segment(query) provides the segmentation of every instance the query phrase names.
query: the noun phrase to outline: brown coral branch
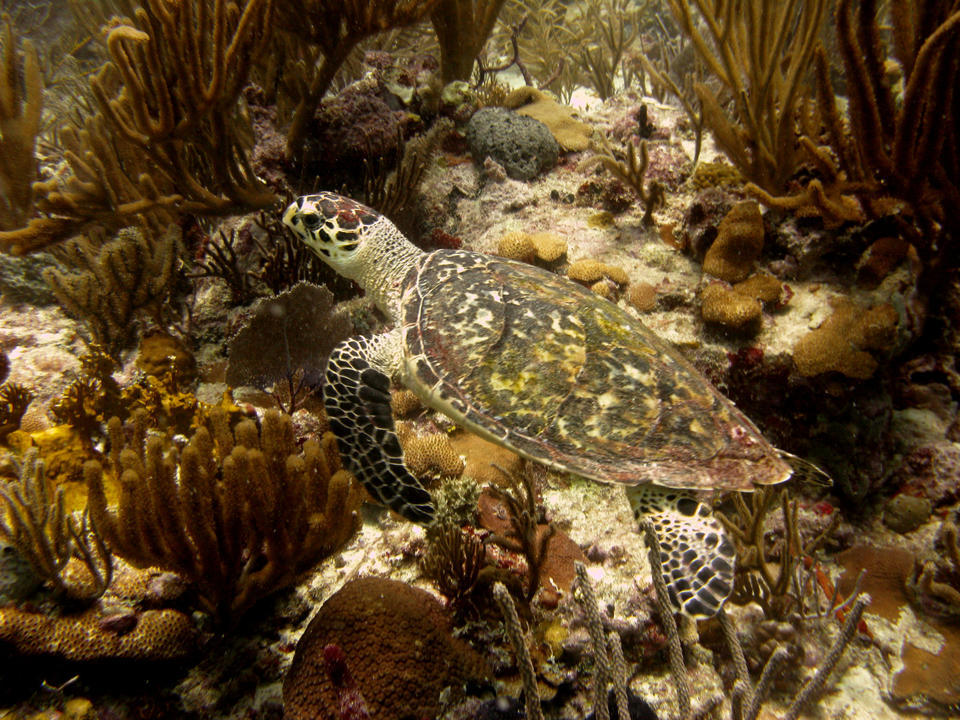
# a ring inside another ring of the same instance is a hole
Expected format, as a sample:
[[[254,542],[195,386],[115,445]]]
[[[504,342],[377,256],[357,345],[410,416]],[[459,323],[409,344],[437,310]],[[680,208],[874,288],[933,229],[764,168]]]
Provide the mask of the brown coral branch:
[[[469,79],[475,61],[491,32],[505,0],[439,0],[430,16],[434,28],[439,42],[441,55],[441,76],[445,84],[457,80]]]
[[[290,417],[269,410],[260,431],[250,419],[238,423],[230,440],[222,417],[199,428],[182,452],[153,436],[143,445],[125,447],[119,454],[113,453],[106,471],[119,476],[121,489],[118,507],[109,510],[103,488],[104,467],[95,460],[84,465],[91,515],[114,551],[136,567],[156,566],[182,575],[197,586],[202,606],[222,623],[235,623],[257,600],[284,587],[342,546],[357,528],[357,497],[352,476],[340,469],[332,435],[297,446]],[[115,441],[123,437],[118,421],[113,419],[110,437]]]
[[[34,150],[41,123],[43,83],[37,52],[30,40],[24,40],[20,54],[15,41],[10,17],[4,14],[0,31],[2,42],[0,61],[0,231],[20,227],[31,215],[33,198],[32,183],[36,175],[36,164]]]
[[[645,177],[649,164],[649,156],[646,139],[639,142],[639,156],[637,145],[628,141],[626,159],[622,161],[618,159],[606,138],[601,138],[599,152],[580,163],[578,169],[583,172],[600,165],[622,182],[630,186],[639,197],[644,206],[643,224],[648,225],[653,223],[652,214],[655,209],[665,204],[665,193],[663,187],[655,181],[645,184]]]

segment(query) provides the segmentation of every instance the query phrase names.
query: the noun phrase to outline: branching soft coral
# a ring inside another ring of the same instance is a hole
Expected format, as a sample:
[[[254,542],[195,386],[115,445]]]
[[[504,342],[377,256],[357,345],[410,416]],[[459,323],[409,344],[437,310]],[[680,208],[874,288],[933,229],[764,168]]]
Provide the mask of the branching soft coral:
[[[333,435],[298,446],[290,417],[271,410],[265,415],[260,430],[251,419],[239,422],[231,433],[225,413],[212,414],[181,451],[156,435],[144,439],[142,430],[127,441],[122,423],[114,417],[108,425],[111,449],[107,470],[120,478],[120,496],[117,508],[108,508],[103,482],[104,466],[92,460],[84,466],[90,513],[113,551],[137,567],[156,566],[182,575],[197,586],[202,607],[223,623],[232,624],[258,600],[294,582],[302,574],[341,547],[353,534],[359,521],[355,512],[359,501],[352,476],[341,469]]]
[[[798,165],[796,150],[796,131],[797,109],[804,93],[804,82],[810,70],[827,6],[826,0],[813,0],[808,2],[765,0],[758,2],[715,0],[668,0],[669,6],[681,29],[688,37],[709,71],[722,85],[732,99],[732,113],[724,110],[723,98],[705,84],[698,84],[695,89],[703,107],[704,119],[722,150],[744,176],[766,191],[773,193],[782,192]]]
[[[115,19],[105,38],[110,60],[90,82],[101,112],[85,119],[82,127],[64,127],[60,134],[65,162],[50,179],[33,184],[36,206],[42,212],[25,226],[0,233],[0,244],[22,253],[62,241],[97,225],[112,231],[126,226],[145,223],[154,230],[170,221],[177,212],[218,215],[271,205],[276,198],[256,176],[247,160],[249,121],[243,118],[238,100],[253,64],[265,49],[273,0],[190,0],[174,3],[163,0],[146,0],[131,21]]]

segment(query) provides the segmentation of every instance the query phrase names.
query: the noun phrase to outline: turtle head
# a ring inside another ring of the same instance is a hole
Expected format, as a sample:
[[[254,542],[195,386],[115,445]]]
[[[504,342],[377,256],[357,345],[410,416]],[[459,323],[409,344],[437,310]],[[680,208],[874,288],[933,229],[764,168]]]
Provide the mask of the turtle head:
[[[425,253],[407,240],[390,220],[373,209],[346,197],[328,192],[321,193],[300,197],[287,208],[283,215],[283,222],[315,253],[338,273],[357,282],[374,300],[382,310],[394,318],[399,311],[404,281],[411,270]]]
[[[301,196],[287,208],[283,216],[283,222],[314,252],[338,272],[348,277],[356,277],[353,268],[362,253],[362,247],[369,234],[367,229],[385,219],[374,210],[349,198],[329,192]]]

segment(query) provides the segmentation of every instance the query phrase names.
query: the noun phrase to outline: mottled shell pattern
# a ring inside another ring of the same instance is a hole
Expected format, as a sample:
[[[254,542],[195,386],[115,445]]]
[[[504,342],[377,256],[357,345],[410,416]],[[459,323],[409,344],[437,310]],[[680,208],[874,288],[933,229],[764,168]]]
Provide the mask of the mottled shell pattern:
[[[425,402],[450,414],[454,419],[536,461],[595,480],[629,484],[649,483],[672,488],[740,490],[782,482],[792,471],[752,423],[678,353],[620,307],[557,275],[527,264],[475,253],[443,250],[428,254],[407,276],[400,307],[405,351],[406,382]]]

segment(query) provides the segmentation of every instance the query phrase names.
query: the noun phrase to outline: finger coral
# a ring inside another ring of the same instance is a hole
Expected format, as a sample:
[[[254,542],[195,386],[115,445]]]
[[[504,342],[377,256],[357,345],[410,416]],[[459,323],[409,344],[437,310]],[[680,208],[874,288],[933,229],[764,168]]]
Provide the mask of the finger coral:
[[[440,602],[427,592],[403,583],[382,578],[370,577],[349,581],[336,593],[326,600],[301,637],[283,688],[285,712],[289,720],[342,720],[338,708],[338,685],[327,670],[323,659],[325,648],[335,645],[340,649],[357,689],[365,701],[371,720],[387,720],[405,717],[436,717],[439,710],[439,696],[445,687],[488,676],[489,670],[484,659],[468,645],[451,634],[451,621]]]
[[[224,414],[212,413],[207,425],[198,428],[182,452],[155,436],[126,445],[120,421],[114,418],[109,425],[111,448],[107,470],[120,478],[120,497],[116,508],[108,508],[103,485],[104,466],[92,460],[84,466],[91,514],[113,551],[136,567],[154,566],[177,573],[196,585],[203,608],[223,623],[236,622],[256,601],[294,582],[298,577],[342,546],[358,527],[353,476],[341,470],[332,435],[325,436],[322,442],[308,441],[298,448],[290,417],[271,410],[264,417],[260,430],[252,420],[240,421],[231,433]]]

